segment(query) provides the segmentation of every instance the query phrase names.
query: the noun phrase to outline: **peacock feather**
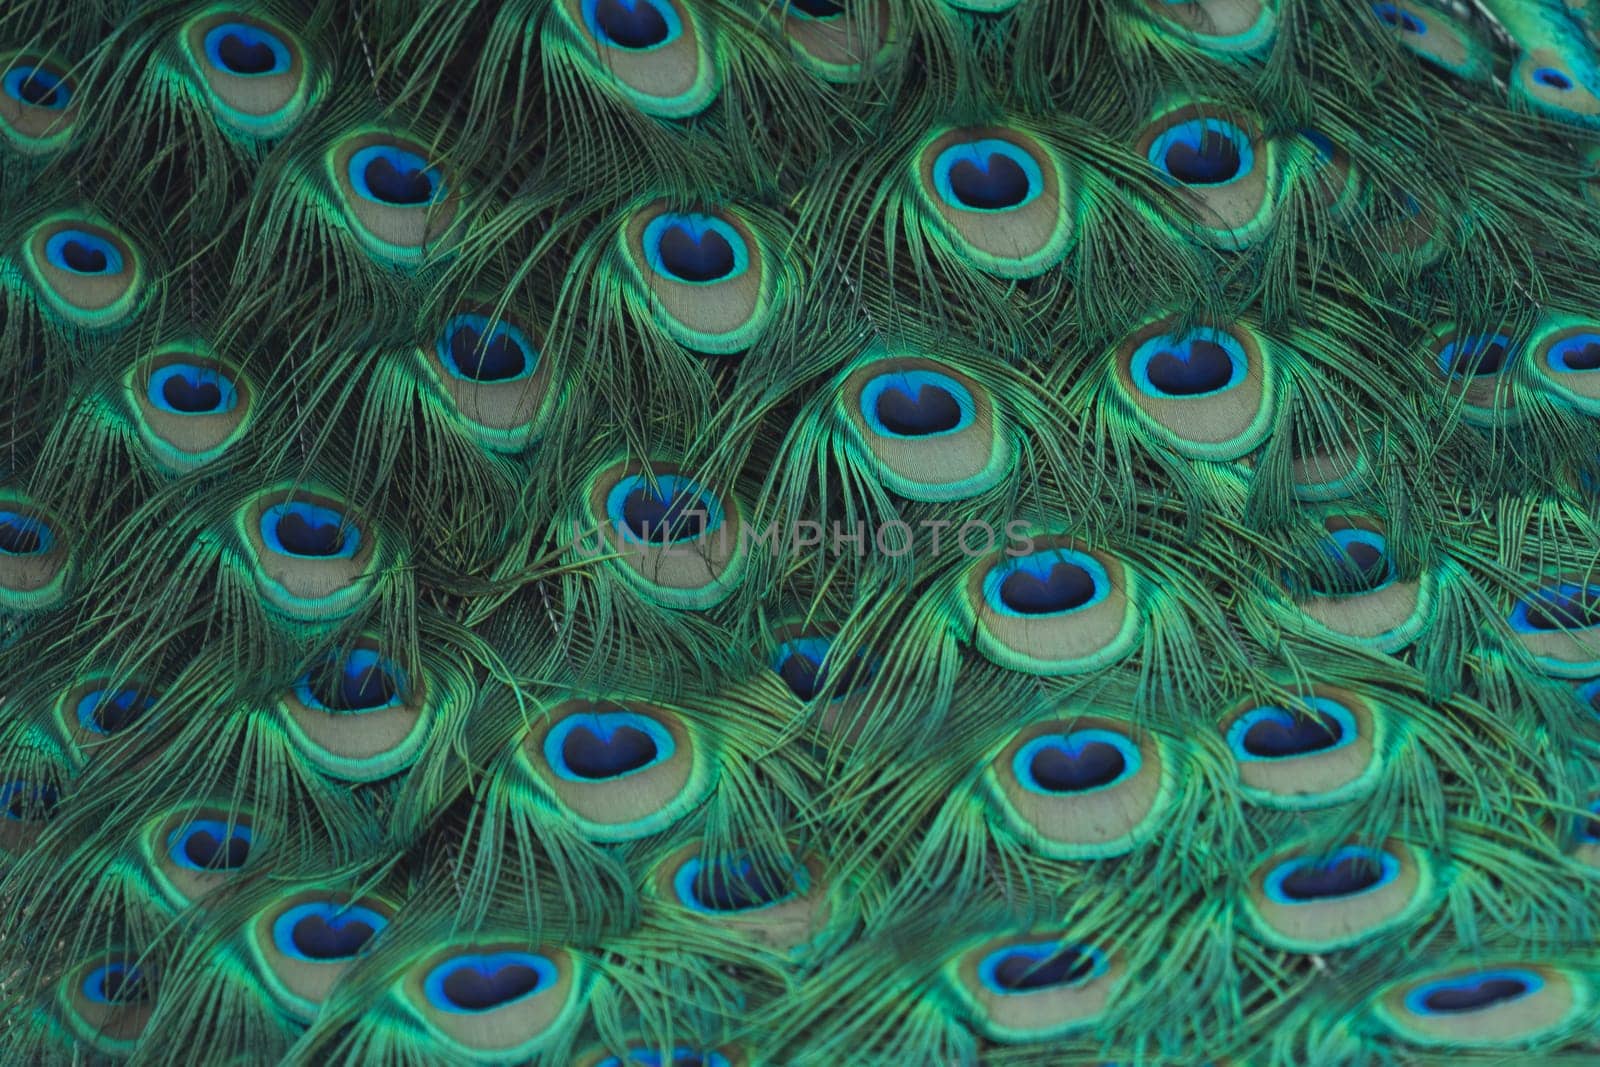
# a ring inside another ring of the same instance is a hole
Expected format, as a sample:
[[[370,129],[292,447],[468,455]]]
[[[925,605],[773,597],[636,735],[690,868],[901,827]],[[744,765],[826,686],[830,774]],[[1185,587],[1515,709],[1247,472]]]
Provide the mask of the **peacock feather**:
[[[1600,1062],[1600,281],[1600,4],[1565,0],[9,0],[0,9],[0,1064],[626,1067],[1340,1067]]]

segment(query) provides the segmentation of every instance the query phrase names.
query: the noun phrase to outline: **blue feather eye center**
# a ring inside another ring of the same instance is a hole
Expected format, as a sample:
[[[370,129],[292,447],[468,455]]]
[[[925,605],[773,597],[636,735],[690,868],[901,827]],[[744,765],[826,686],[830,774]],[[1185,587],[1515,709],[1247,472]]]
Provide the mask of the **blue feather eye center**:
[[[1452,377],[1473,377],[1497,374],[1515,358],[1515,352],[1510,338],[1505,334],[1485,335],[1473,334],[1447,343],[1440,349],[1438,358],[1441,371]]]
[[[1497,1005],[1532,995],[1544,987],[1545,981],[1537,972],[1521,969],[1494,969],[1427,983],[1412,990],[1405,997],[1406,1009],[1418,1015],[1451,1015],[1482,1011]]]
[[[1383,22],[1392,28],[1415,35],[1423,35],[1427,33],[1427,27],[1423,20],[1410,11],[1401,10],[1395,3],[1377,3],[1372,6],[1373,13]]]
[[[1512,628],[1520,632],[1541,632],[1561,630],[1581,630],[1600,625],[1600,586],[1587,586],[1563,582],[1558,585],[1540,590],[1517,604],[1510,617]]]
[[[1032,944],[1015,945],[994,951],[983,958],[978,965],[979,980],[989,989],[1003,995],[1020,995],[1047,989],[1081,985],[1105,974],[1109,963],[1101,950],[1090,945],[1045,942]]]
[[[779,646],[772,660],[772,666],[792,693],[803,702],[810,701],[825,689],[836,684],[835,700],[841,700],[869,681],[876,673],[875,665],[864,650],[858,650],[848,663],[838,664],[828,661],[833,639],[822,636],[806,636],[789,640]]]
[[[1549,347],[1546,354],[1546,360],[1549,367],[1556,372],[1580,372],[1600,369],[1600,334],[1586,332],[1564,338]]]
[[[936,437],[957,433],[971,426],[975,418],[976,404],[970,390],[950,376],[926,369],[906,369],[889,372],[870,379],[862,389],[860,406],[863,418],[874,432],[885,437],[914,438]]]
[[[62,76],[39,66],[16,66],[7,71],[0,83],[7,96],[24,105],[51,110],[64,110],[68,105],[74,93]]]
[[[45,242],[45,258],[53,267],[78,275],[109,275],[121,273],[125,267],[122,252],[110,241],[99,235],[75,228],[64,228],[53,233]]]
[[[1217,118],[1195,118],[1174,125],[1155,138],[1148,151],[1148,159],[1162,173],[1185,186],[1209,186],[1224,185],[1239,179],[1254,168],[1254,151],[1248,136],[1241,128],[1229,121]]]
[[[1400,873],[1399,861],[1387,852],[1356,846],[1350,846],[1339,850],[1326,859],[1298,858],[1279,863],[1265,879],[1265,890],[1270,899],[1285,904],[1307,904],[1350,897],[1376,890],[1394,881]]]
[[[782,870],[772,863],[755,856],[745,855],[726,858],[716,862],[702,862],[698,857],[686,861],[674,876],[673,885],[681,903],[697,911],[719,913],[743,912],[772,906],[804,890],[804,869]]]
[[[538,994],[557,983],[559,976],[555,964],[545,956],[527,952],[508,951],[457,956],[434,967],[424,978],[424,991],[430,1003],[446,1011],[462,1013],[478,1013],[496,1010]]]
[[[310,901],[286,910],[273,921],[273,940],[279,951],[292,958],[314,962],[337,962],[353,958],[363,952],[374,937],[388,925],[388,918],[365,906],[324,901]]]
[[[59,793],[55,786],[24,781],[12,781],[0,788],[0,815],[9,820],[24,822],[40,822],[54,818],[59,802]]]
[[[416,152],[390,145],[371,145],[355,152],[349,162],[349,178],[356,192],[365,199],[393,207],[417,207],[432,204],[444,196],[444,183],[437,169]]]
[[[269,549],[280,554],[305,558],[352,557],[360,545],[360,533],[347,517],[329,507],[303,502],[288,502],[269,507],[262,513],[261,534]]]
[[[116,690],[96,689],[86,694],[77,701],[75,718],[83,729],[101,735],[112,735],[130,727],[156,702],[153,695],[130,686]]]
[[[984,597],[991,608],[1005,615],[1029,617],[1061,615],[1090,607],[1106,599],[1110,592],[1110,578],[1104,566],[1088,554],[1065,548],[1056,548],[1009,560],[994,567],[984,578]]]
[[[1587,842],[1600,842],[1600,801],[1595,801],[1590,803],[1586,813],[1578,818],[1577,832],[1580,839]]]
[[[308,674],[296,687],[296,695],[305,705],[324,711],[343,713],[367,713],[398,705],[403,681],[399,669],[373,649],[356,648],[341,659],[330,660]]]
[[[951,145],[940,152],[933,162],[933,182],[940,199],[949,206],[972,211],[1003,211],[1018,208],[1038,198],[1044,191],[1044,179],[1042,167],[1024,148],[1010,141],[997,138],[985,138]]]
[[[1358,728],[1354,715],[1340,703],[1329,698],[1313,696],[1302,698],[1307,710],[1296,711],[1274,706],[1257,707],[1244,713],[1228,729],[1227,740],[1237,759],[1250,761],[1289,759],[1330,752],[1354,743],[1358,735]]]
[[[722,218],[703,214],[664,213],[652,219],[645,227],[642,238],[646,261],[653,272],[683,283],[706,284],[728,280],[743,273],[749,267],[749,248],[736,228]]]
[[[441,334],[436,349],[440,361],[454,377],[471,381],[504,382],[524,377],[532,373],[537,361],[532,344],[519,328],[502,320],[491,327],[489,317],[477,314],[464,314],[453,317]]]
[[[170,363],[154,371],[148,382],[147,397],[155,407],[170,414],[183,415],[211,415],[225,413],[237,407],[239,400],[237,386],[224,374],[215,368],[184,363]]]
[[[12,511],[0,510],[0,555],[27,556],[45,554],[54,546],[55,538],[49,526],[41,518]]]
[[[1013,759],[1012,770],[1018,781],[1031,790],[1051,794],[1079,794],[1112,788],[1137,774],[1144,761],[1137,746],[1120,734],[1105,729],[1082,729],[1063,734],[1049,734],[1032,739],[1020,748]]]
[[[672,758],[678,748],[672,734],[654,718],[631,711],[619,710],[570,716],[555,725],[546,736],[543,745],[545,760],[557,775],[568,780],[590,782],[619,779],[648,769]]]
[[[1336,152],[1334,142],[1325,134],[1319,131],[1311,129],[1302,129],[1299,134],[1312,145],[1317,154],[1318,161],[1325,165],[1333,162]]]
[[[290,70],[291,58],[288,48],[277,36],[258,26],[241,23],[222,23],[208,31],[204,39],[204,49],[207,60],[214,67],[236,76],[247,77],[282,74]]]
[[[790,0],[788,7],[791,12],[810,19],[821,20],[829,19],[844,13],[845,7],[833,0]]]
[[[641,474],[623,478],[607,493],[607,516],[626,540],[642,544],[670,544],[696,540],[721,527],[723,516],[721,505],[690,479],[676,474],[663,474],[656,477],[654,489]]]
[[[584,0],[583,11],[585,22],[590,32],[607,45],[627,50],[642,51],[660,48],[683,34],[682,19],[668,0]]]
[[[125,962],[112,962],[91,970],[84,978],[81,988],[84,998],[92,1003],[121,1005],[137,1003],[149,1000],[151,995],[150,987],[140,969]]]
[[[1130,370],[1135,386],[1148,395],[1158,398],[1194,398],[1214,395],[1238,386],[1249,372],[1248,356],[1239,341],[1226,331],[1210,328],[1199,328],[1181,337],[1160,336],[1147,339],[1136,348],[1131,359]]]
[[[1309,591],[1322,596],[1362,595],[1386,587],[1396,579],[1396,570],[1388,552],[1387,538],[1377,532],[1363,529],[1343,529],[1332,532],[1323,547],[1326,558],[1323,573],[1313,572],[1308,583]]]
[[[1547,67],[1541,67],[1533,71],[1532,76],[1533,81],[1540,85],[1562,91],[1572,90],[1573,84],[1572,79],[1562,71]]]
[[[185,869],[208,872],[232,871],[243,867],[249,858],[253,838],[250,826],[236,821],[230,826],[225,820],[209,818],[196,820],[172,832],[168,839],[168,853],[176,864]]]

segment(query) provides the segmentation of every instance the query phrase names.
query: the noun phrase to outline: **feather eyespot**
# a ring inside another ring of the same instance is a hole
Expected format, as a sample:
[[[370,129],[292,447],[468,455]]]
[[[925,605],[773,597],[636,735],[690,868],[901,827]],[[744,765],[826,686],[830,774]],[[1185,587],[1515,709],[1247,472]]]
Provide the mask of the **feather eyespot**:
[[[1277,188],[1276,142],[1262,137],[1259,120],[1240,112],[1221,111],[1217,105],[1198,102],[1169,107],[1145,125],[1133,147],[1150,165],[1157,179],[1177,191],[1178,207],[1203,241],[1224,249],[1236,250],[1249,246],[1271,222]]]
[[[801,61],[821,78],[835,83],[852,83],[867,77],[889,53],[891,10],[888,0],[867,0],[850,5],[841,0],[792,0],[782,6],[781,17],[783,31]]]
[[[1374,847],[1352,843],[1329,851],[1304,846],[1287,850],[1257,866],[1250,875],[1244,895],[1245,910],[1262,941],[1293,952],[1315,952],[1348,947],[1420,917],[1437,905],[1441,894],[1428,856],[1392,839]]]
[[[53,111],[64,111],[74,96],[74,90],[65,76],[42,66],[18,65],[8,70],[0,81],[0,87],[11,100],[20,105]]]
[[[1271,431],[1276,404],[1275,350],[1254,330],[1242,322],[1225,327],[1204,325],[1179,329],[1177,319],[1169,317],[1143,325],[1116,347],[1111,369],[1117,390],[1159,441],[1181,455],[1199,459],[1227,460],[1240,458],[1258,446]]]
[[[444,254],[460,234],[460,193],[447,180],[441,165],[424,145],[384,130],[369,129],[344,137],[329,150],[326,160],[328,175],[339,196],[355,236],[377,257],[402,265],[413,266],[432,254]]]
[[[672,883],[679,902],[694,911],[706,913],[741,913],[773,907],[807,891],[808,877],[803,866],[784,870],[765,858],[752,855],[735,855],[711,861],[692,856],[677,869]]]
[[[835,18],[845,12],[845,7],[834,0],[789,0],[786,10],[802,17],[819,20]]]
[[[728,1057],[717,1051],[684,1046],[674,1047],[665,1059],[657,1049],[641,1045],[628,1048],[621,1056],[603,1054],[592,1062],[591,1067],[735,1067]]]
[[[41,296],[54,310],[77,325],[95,327],[110,325],[126,317],[132,310],[142,290],[143,267],[131,244],[113,229],[71,216],[57,216],[35,227],[25,246],[25,259]]]
[[[206,59],[216,68],[236,76],[254,77],[286,73],[291,65],[291,55],[285,42],[264,27],[236,22],[226,22],[208,29],[203,40]]]
[[[1600,625],[1600,585],[1582,585],[1570,582],[1562,582],[1539,590],[1534,594],[1518,602],[1509,618],[1513,628],[1522,633],[1539,633],[1589,629]]]
[[[1185,186],[1210,186],[1225,185],[1238,180],[1252,169],[1254,162],[1253,149],[1248,135],[1233,123],[1219,119],[1194,119],[1172,126],[1157,137],[1148,152],[1149,160],[1164,174]]]
[[[1203,327],[1180,337],[1156,337],[1143,342],[1134,352],[1131,370],[1135,385],[1149,396],[1160,398],[1183,398],[1212,396],[1238,386],[1249,371],[1249,360],[1242,343],[1225,331]]]
[[[151,987],[140,968],[122,961],[116,961],[94,968],[83,979],[81,990],[85,999],[96,1004],[109,1005],[136,1004],[152,999]]]
[[[1146,0],[1149,7],[1162,22],[1179,26],[1183,41],[1207,50],[1230,56],[1257,54],[1269,48],[1276,35],[1276,19],[1272,5],[1255,0]]]
[[[347,961],[367,951],[372,941],[388,924],[388,918],[369,907],[330,901],[309,901],[284,910],[273,922],[273,942],[278,951],[290,958],[313,963],[333,963]]]
[[[576,1010],[580,1010],[583,969],[579,959],[564,949],[549,947],[532,948],[513,940],[452,944],[417,960],[399,987],[404,1001],[456,1058],[500,1062],[526,1059],[562,1028]]]
[[[297,122],[311,100],[314,87],[308,69],[305,46],[286,28],[244,11],[213,11],[189,21],[180,36],[200,85],[209,97],[216,120],[235,134],[262,138],[279,136]]]
[[[916,158],[914,175],[929,214],[930,233],[953,252],[981,270],[1005,278],[1035,277],[1061,261],[1070,245],[1075,225],[1068,194],[1067,172],[1060,159],[1029,133],[1005,127],[949,128],[928,140]]]
[[[1384,716],[1376,706],[1343,689],[1319,685],[1280,705],[1243,701],[1225,716],[1221,730],[1236,763],[1241,792],[1247,801],[1260,806],[1292,810],[1323,807],[1365,795],[1373,789],[1383,765],[1377,757]]]
[[[369,145],[352,154],[349,166],[349,180],[359,195],[372,202],[396,208],[425,207],[443,198],[445,191],[442,175],[420,154],[397,145]]]
[[[75,719],[82,730],[94,735],[109,736],[122,732],[135,725],[156,702],[155,695],[134,687],[124,687],[119,689],[97,688],[81,696],[76,702]]]
[[[38,516],[0,509],[0,554],[15,556],[39,556],[50,552],[55,547],[55,535],[46,521]]]
[[[617,710],[570,716],[562,720],[546,735],[542,748],[546,763],[560,776],[569,780],[584,782],[612,781],[640,773],[671,759],[677,747],[670,731],[654,718],[629,711]]]
[[[272,505],[263,510],[260,520],[260,534],[268,550],[282,555],[307,559],[353,558],[361,544],[360,530],[350,521],[348,516],[333,508],[309,502],[291,501]]]
[[[1564,72],[1555,68],[1545,67],[1535,68],[1531,75],[1533,81],[1540,85],[1560,91],[1570,91],[1573,87],[1573,80]]]
[[[974,1028],[991,1040],[1004,1043],[1034,1043],[1060,1038],[1094,1026],[1112,1004],[1111,996],[1125,972],[1125,963],[1096,944],[1036,932],[983,941],[964,950],[945,966],[946,978],[963,1004]]]
[[[295,695],[305,706],[319,711],[343,714],[365,714],[399,706],[404,679],[398,667],[373,648],[357,647],[339,659],[331,660],[310,672],[296,684]]]
[[[869,379],[861,391],[861,414],[871,429],[882,436],[919,439],[955,434],[972,426],[977,408],[972,393],[963,385],[948,374],[926,369],[905,368],[887,372]]]
[[[1373,12],[1382,23],[1400,32],[1420,36],[1425,35],[1428,31],[1427,23],[1414,11],[1400,7],[1393,3],[1376,3],[1371,6]]]
[[[14,151],[26,155],[38,155],[62,147],[71,137],[79,105],[78,88],[63,66],[39,56],[22,53],[0,54],[0,138]]]
[[[848,662],[836,663],[828,659],[835,642],[831,636],[813,635],[794,636],[780,644],[774,653],[770,664],[792,694],[802,702],[809,702],[826,690],[832,690],[831,701],[842,701],[867,686],[876,675],[879,664],[866,650],[858,650]]]
[[[232,411],[240,403],[238,390],[225,374],[215,367],[175,362],[161,367],[152,374],[147,385],[147,397],[152,405],[169,414],[181,416],[214,415]]]
[[[653,0],[583,0],[583,13],[590,31],[607,45],[632,51],[642,51],[663,47],[683,34],[682,20],[670,3],[657,3]]]
[[[128,412],[152,462],[166,474],[180,474],[214,461],[243,436],[251,422],[254,393],[244,375],[229,362],[216,358],[199,341],[168,345],[131,367],[123,378],[123,395]]]
[[[1506,334],[1473,334],[1446,342],[1438,351],[1438,364],[1440,372],[1451,378],[1473,378],[1502,373],[1515,359],[1518,351]]]
[[[26,823],[44,822],[54,818],[59,804],[59,792],[55,786],[24,781],[11,781],[0,787],[0,818],[11,821]]]
[[[659,474],[653,488],[643,475],[633,475],[619,480],[608,493],[606,504],[608,517],[624,539],[637,544],[669,545],[695,541],[718,530],[723,522],[720,503],[688,477],[672,474]]]
[[[1586,414],[1600,414],[1600,372],[1600,344],[1600,326],[1584,316],[1550,312],[1527,343],[1529,355],[1526,361],[1541,386],[1561,402]]]
[[[478,314],[462,314],[451,319],[438,339],[439,360],[453,376],[464,381],[501,383],[526,378],[532,374],[537,363],[537,355],[525,334],[511,323],[497,322],[491,329],[488,317]]]
[[[731,280],[749,268],[749,251],[743,237],[727,222],[713,215],[664,213],[655,217],[646,225],[643,236],[646,258],[651,269],[681,283],[702,284]]]
[[[1001,996],[1025,995],[1054,988],[1081,986],[1108,973],[1109,965],[1106,954],[1094,946],[1085,944],[1064,944],[1049,941],[1013,945],[998,949],[983,957],[978,966],[978,977],[990,991]]]
[[[1579,970],[1548,964],[1519,961],[1474,961],[1467,964],[1424,973],[1389,985],[1373,1000],[1372,1011],[1379,1021],[1408,1044],[1461,1050],[1481,1048],[1526,1049],[1534,1042],[1567,1028],[1589,1011],[1594,995],[1591,978]]]
[[[665,201],[657,201],[634,213],[624,224],[620,237],[637,289],[629,291],[635,307],[655,321],[674,341],[693,351],[716,355],[740,351],[752,345],[773,315],[779,270],[749,222],[732,209],[689,211],[669,210]]]
[[[1307,592],[1324,597],[1357,596],[1375,592],[1388,586],[1396,580],[1397,573],[1389,551],[1387,539],[1380,531],[1351,527],[1332,531],[1322,545],[1326,566],[1322,572],[1311,575],[1305,584]]]
[[[1035,738],[1019,748],[1013,760],[1013,774],[1024,787],[1040,793],[1057,795],[1086,793],[1113,788],[1138,774],[1144,762],[1137,745],[1118,732],[1097,729],[1082,729],[1060,734],[1046,734]]]
[[[1282,760],[1329,754],[1354,743],[1359,735],[1356,720],[1348,708],[1333,699],[1325,697],[1308,697],[1304,702],[1307,706],[1305,713],[1274,706],[1256,707],[1239,716],[1227,730],[1227,741],[1236,758],[1242,761]]]
[[[1110,594],[1110,580],[1106,568],[1095,558],[1085,553],[1063,548],[1057,548],[1012,559],[992,569],[984,578],[984,596],[989,608],[999,614],[1018,618],[1065,615],[1092,607],[1105,601]]]
[[[545,991],[557,982],[556,965],[545,956],[525,951],[459,955],[431,969],[424,980],[424,989],[430,1003],[441,1010],[458,1013],[481,1013],[501,1009]]]
[[[1545,673],[1560,677],[1586,677],[1600,671],[1600,585],[1575,575],[1548,581],[1518,599],[1506,617],[1512,635],[1534,658],[1536,663]]]
[[[208,872],[226,872],[238,870],[248,862],[253,844],[253,834],[249,824],[242,821],[228,822],[219,819],[201,818],[172,831],[167,840],[168,855],[178,866],[191,871]]]

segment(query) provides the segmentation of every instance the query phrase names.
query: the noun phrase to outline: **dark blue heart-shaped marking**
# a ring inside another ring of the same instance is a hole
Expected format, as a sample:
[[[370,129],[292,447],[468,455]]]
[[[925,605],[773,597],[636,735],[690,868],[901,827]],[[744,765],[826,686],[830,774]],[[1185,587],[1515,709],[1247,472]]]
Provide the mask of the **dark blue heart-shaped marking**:
[[[313,913],[303,917],[295,923],[291,933],[291,939],[296,949],[310,959],[326,961],[346,959],[356,956],[375,934],[373,927],[368,923],[354,916],[340,916],[328,917]]]
[[[623,505],[623,519],[630,531],[643,541],[662,544],[695,539],[704,533],[707,520],[705,502],[690,493],[676,494],[669,499],[665,499],[643,486],[628,493]]]
[[[1050,614],[1080,607],[1088,602],[1094,597],[1095,585],[1092,576],[1083,568],[1067,562],[1057,562],[1051,568],[1046,578],[1042,580],[1034,573],[1022,570],[1014,571],[1001,582],[999,593],[1000,600],[1009,610],[1026,615]]]
[[[1568,369],[1585,371],[1600,368],[1600,341],[1587,341],[1580,346],[1575,345],[1562,350],[1562,362]]]
[[[99,988],[100,997],[105,1003],[129,1004],[147,1001],[151,995],[149,986],[140,970],[122,965],[116,965],[105,968],[102,973]]]
[[[1389,560],[1379,547],[1363,541],[1350,541],[1331,550],[1323,573],[1313,573],[1308,584],[1311,591],[1324,595],[1347,595],[1371,591],[1384,584],[1389,575]]]
[[[106,272],[108,265],[108,259],[103,249],[89,247],[78,241],[69,239],[61,247],[62,258],[69,268],[78,273],[93,274]]]
[[[1150,381],[1160,392],[1175,396],[1188,396],[1212,392],[1225,386],[1233,375],[1233,363],[1227,350],[1220,344],[1207,340],[1193,340],[1187,347],[1187,352],[1165,350],[1157,353],[1150,359],[1146,369]]]
[[[1380,20],[1391,27],[1410,33],[1420,35],[1426,32],[1426,25],[1413,14],[1400,10],[1393,4],[1386,4],[1375,5],[1374,10]]]
[[[799,652],[790,655],[782,661],[778,673],[792,693],[802,701],[809,701],[815,696],[821,687],[821,663]]]
[[[423,169],[400,170],[390,159],[380,155],[368,162],[363,173],[367,187],[378,200],[394,205],[411,206],[427,203],[431,199],[433,187]]]
[[[485,343],[481,332],[468,324],[454,330],[449,341],[452,359],[463,376],[480,381],[501,381],[517,377],[525,370],[526,360],[521,347],[508,334],[497,332]]]
[[[686,226],[674,225],[666,227],[659,240],[659,254],[662,264],[670,274],[683,280],[695,282],[708,282],[727,277],[735,270],[736,258],[733,247],[724,236],[711,229],[704,230],[697,238]]]
[[[750,909],[770,904],[791,892],[787,880],[781,874],[749,859],[721,864],[708,864],[701,869],[693,883],[693,891],[696,901],[709,910],[730,912]]]
[[[311,690],[317,701],[328,709],[338,711],[360,711],[382,707],[390,703],[397,695],[398,687],[393,677],[378,664],[362,666],[347,665],[343,670],[330,669],[318,672],[312,679]]]
[[[34,106],[50,108],[57,107],[61,100],[61,86],[59,80],[41,72],[36,72],[21,81],[16,89],[24,102]]]
[[[886,388],[879,394],[876,405],[876,413],[881,423],[892,432],[904,436],[918,436],[947,432],[960,424],[961,408],[955,397],[947,390],[933,384],[923,384],[914,397],[907,389],[899,387]]]
[[[589,726],[577,724],[562,741],[561,755],[568,769],[581,777],[596,780],[612,778],[649,765],[656,759],[659,751],[655,740],[646,732],[631,726],[616,726],[605,738]]]
[[[1116,746],[1105,742],[1091,741],[1071,751],[1063,744],[1044,747],[1035,753],[1029,766],[1034,781],[1041,787],[1054,793],[1073,793],[1104,786],[1116,780],[1127,768],[1127,759]]]
[[[1206,128],[1194,143],[1183,139],[1174,140],[1168,147],[1163,158],[1165,168],[1172,177],[1187,185],[1204,185],[1226,183],[1239,175],[1243,160],[1238,147],[1230,137]]]
[[[217,46],[217,51],[225,67],[231,72],[241,75],[256,75],[272,70],[276,64],[276,58],[270,46],[263,41],[246,41],[236,34],[228,33],[223,36]]]
[[[132,725],[148,708],[151,698],[135,689],[124,689],[115,694],[102,697],[96,705],[92,713],[92,718],[96,726],[105,734],[114,734]]]
[[[1091,953],[1078,946],[1066,946],[1056,953],[1043,958],[1024,952],[1007,953],[994,967],[994,982],[1003,989],[1016,992],[1040,989],[1080,981],[1092,973],[1095,966],[1095,958]]]
[[[14,820],[26,822],[46,821],[54,817],[59,803],[59,792],[52,786],[39,786],[30,788],[25,786],[11,791],[5,809],[7,817]]]
[[[1527,993],[1529,988],[1526,982],[1514,977],[1497,976],[1473,980],[1465,980],[1428,993],[1422,998],[1424,1006],[1430,1011],[1444,1014],[1482,1010],[1502,1001],[1514,999]]]
[[[647,0],[597,0],[593,18],[607,40],[617,47],[628,49],[646,49],[664,42],[670,33],[666,18]]]
[[[1359,893],[1378,884],[1382,878],[1382,866],[1372,858],[1364,856],[1350,856],[1325,865],[1307,865],[1300,867],[1282,880],[1281,887],[1284,896],[1291,900],[1303,902],[1344,897]]]
[[[0,519],[0,550],[14,555],[24,555],[40,552],[44,545],[44,533],[40,525],[34,522],[25,522],[7,519]]]
[[[791,0],[789,7],[815,19],[825,19],[843,13],[845,9],[842,5],[831,0]]]
[[[532,967],[518,963],[506,963],[491,971],[477,966],[461,966],[451,972],[442,983],[445,997],[456,1007],[469,1011],[486,1011],[520,998],[536,990],[540,982],[539,972]]]
[[[191,831],[183,841],[183,851],[187,859],[197,867],[208,870],[232,870],[243,866],[249,857],[250,842],[241,835],[234,834],[221,839],[210,831],[202,828]]]
[[[203,379],[192,380],[181,374],[174,374],[162,384],[162,396],[171,407],[179,412],[198,414],[215,411],[221,404],[221,391],[217,382]]]
[[[288,512],[277,519],[276,530],[279,542],[290,552],[301,556],[324,557],[336,555],[342,549],[344,538],[337,522],[312,522],[298,512]]]
[[[995,210],[1014,206],[1023,202],[1029,191],[1029,180],[1024,168],[1014,160],[1003,154],[996,153],[988,155],[981,163],[971,159],[961,159],[949,168],[950,187],[961,205],[972,209]]]
[[[1271,758],[1305,755],[1333,747],[1340,741],[1341,731],[1335,722],[1317,716],[1303,715],[1286,715],[1287,722],[1277,717],[1265,717],[1252,724],[1245,732],[1242,743],[1246,752],[1256,757]]]
[[[1583,629],[1600,624],[1600,596],[1588,589],[1571,595],[1547,593],[1527,601],[1526,622],[1530,629],[1542,631]]]
[[[1510,353],[1507,343],[1497,338],[1486,340],[1468,340],[1456,345],[1450,359],[1450,374],[1466,376],[1480,376],[1498,373],[1504,366]]]

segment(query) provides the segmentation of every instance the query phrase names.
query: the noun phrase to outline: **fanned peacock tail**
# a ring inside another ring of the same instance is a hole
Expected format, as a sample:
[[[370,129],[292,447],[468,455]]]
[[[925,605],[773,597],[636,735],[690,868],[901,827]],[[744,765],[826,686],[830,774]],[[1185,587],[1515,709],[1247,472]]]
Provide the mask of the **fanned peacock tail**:
[[[1600,1062],[1600,280],[1600,6],[1567,0],[11,0],[0,20],[0,1064],[504,1064],[591,1067],[1222,1065],[1270,1067]]]

